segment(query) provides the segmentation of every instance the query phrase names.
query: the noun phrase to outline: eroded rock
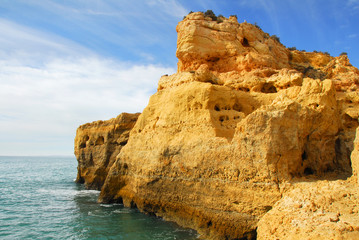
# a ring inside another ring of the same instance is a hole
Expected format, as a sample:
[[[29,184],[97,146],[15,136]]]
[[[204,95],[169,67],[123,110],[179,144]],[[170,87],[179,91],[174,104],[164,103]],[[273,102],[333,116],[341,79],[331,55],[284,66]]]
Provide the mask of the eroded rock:
[[[356,136],[354,144],[354,149],[351,155],[351,159],[353,171],[353,177],[354,181],[356,180],[358,184],[358,188],[359,186],[359,128],[357,128],[356,132]]]
[[[293,185],[273,207],[258,223],[257,240],[294,239],[292,240],[316,239],[320,240],[333,239],[350,239],[354,240],[359,238],[359,195],[353,182],[340,180],[332,181],[323,180],[310,181],[302,179],[302,182],[293,183]]]
[[[258,224],[259,238],[265,239],[308,236],[314,238],[321,235],[314,229],[305,236],[307,230],[300,230],[300,224],[286,232],[291,225],[280,225],[281,221],[292,225],[303,219],[303,226],[315,226],[324,231],[331,227],[334,237],[356,236],[358,196],[353,189],[353,181],[338,180],[350,177],[353,169],[357,175],[356,149],[350,163],[350,155],[354,148],[355,130],[358,126],[358,70],[350,64],[346,56],[332,57],[323,53],[310,53],[288,49],[275,38],[250,23],[238,23],[236,17],[225,18],[215,21],[201,13],[192,13],[177,25],[178,38],[177,42],[178,72],[170,76],[162,76],[158,84],[158,91],[151,97],[148,105],[138,119],[125,146],[112,152],[112,156],[118,153],[116,160],[106,165],[108,173],[100,195],[100,202],[122,202],[129,207],[133,207],[195,229],[206,239],[255,239]],[[348,204],[339,215],[333,209]],[[329,213],[323,221],[318,209]],[[85,172],[91,169],[87,165],[80,171]],[[311,192],[319,196],[310,197]],[[311,208],[312,203],[317,205]]]
[[[126,145],[129,137],[129,133],[138,118],[139,114],[133,114],[123,113],[115,118],[105,121],[96,121],[82,125],[77,129],[75,141],[75,155],[78,161],[78,173],[76,182],[83,183],[85,184],[87,188],[100,190],[107,176],[108,171],[122,147]]]

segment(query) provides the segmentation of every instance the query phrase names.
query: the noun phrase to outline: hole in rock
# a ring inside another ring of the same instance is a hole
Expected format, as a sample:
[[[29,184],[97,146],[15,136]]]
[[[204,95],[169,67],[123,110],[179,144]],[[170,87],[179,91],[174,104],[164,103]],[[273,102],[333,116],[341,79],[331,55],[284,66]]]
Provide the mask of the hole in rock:
[[[310,175],[311,175],[315,172],[309,167],[308,167],[304,169],[304,175],[307,175],[305,176]]]
[[[306,151],[304,151],[301,156],[301,157],[303,161],[308,159],[308,157]]]
[[[227,116],[220,116],[219,119],[220,122],[224,122],[225,120],[229,120],[229,117]]]
[[[240,87],[238,90],[246,92],[249,92],[251,90],[248,88],[244,87]]]
[[[104,143],[104,138],[105,137],[102,136],[98,137],[95,143],[95,145],[103,145]]]
[[[208,221],[210,222],[207,222],[207,227],[211,227],[212,225],[212,221]]]
[[[214,107],[215,112],[216,111],[220,111],[220,107],[216,104]]]
[[[87,134],[83,139],[83,140],[80,145],[79,147],[82,148],[86,148],[86,143],[89,139],[89,137]]]
[[[193,105],[193,107],[195,110],[202,109],[203,105],[201,103],[197,102]]]
[[[121,146],[125,146],[127,144],[127,140],[120,142],[120,144]]]
[[[250,46],[248,40],[245,38],[243,38],[241,42],[244,47],[249,47]]]
[[[266,93],[276,93],[277,91],[276,87],[271,83],[265,83],[262,88],[261,92]]]

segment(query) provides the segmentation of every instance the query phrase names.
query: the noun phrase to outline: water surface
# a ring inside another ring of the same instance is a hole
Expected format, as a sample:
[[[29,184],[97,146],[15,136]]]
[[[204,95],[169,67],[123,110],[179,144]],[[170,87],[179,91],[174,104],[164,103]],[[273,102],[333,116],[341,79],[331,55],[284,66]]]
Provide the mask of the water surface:
[[[100,192],[92,190],[85,190],[82,185],[77,184],[73,181],[76,176],[76,159],[72,157],[0,157],[0,239],[123,239],[136,240],[155,239],[162,240],[169,239],[189,240],[196,239],[197,234],[194,230],[184,229],[173,223],[140,213],[138,210],[126,208],[119,204],[97,204],[97,198]]]

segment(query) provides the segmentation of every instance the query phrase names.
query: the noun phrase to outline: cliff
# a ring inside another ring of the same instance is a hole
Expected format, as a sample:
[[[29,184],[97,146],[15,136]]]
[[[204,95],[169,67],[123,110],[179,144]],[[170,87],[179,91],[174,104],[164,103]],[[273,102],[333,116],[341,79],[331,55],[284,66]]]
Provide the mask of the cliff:
[[[265,239],[269,236],[274,238],[285,239],[295,219],[304,219],[302,215],[306,217],[308,226],[315,226],[309,221],[318,211],[307,206],[307,202],[323,206],[323,214],[332,213],[336,207],[346,206],[343,217],[329,223],[349,223],[349,227],[334,233],[340,236],[348,232],[358,233],[357,208],[358,201],[354,176],[348,180],[353,170],[357,176],[357,155],[353,151],[351,164],[350,155],[354,148],[355,132],[358,126],[359,98],[359,71],[349,63],[347,56],[333,57],[323,53],[311,53],[288,49],[275,38],[264,32],[256,26],[246,23],[239,24],[236,17],[214,19],[201,13],[192,13],[178,24],[177,56],[179,60],[177,74],[162,76],[158,84],[158,90],[152,97],[130,132],[127,144],[119,152],[114,163],[106,166],[111,166],[101,192],[99,202],[123,202],[126,206],[133,207],[195,229],[206,239]],[[299,239],[307,233],[302,231],[291,231],[291,237]],[[303,203],[299,213],[295,207],[297,202]],[[319,197],[328,195],[332,196],[327,202]],[[82,161],[87,162],[90,158],[85,156]],[[283,208],[287,214],[280,215]],[[312,196],[313,191],[319,196]]]
[[[353,170],[353,176],[347,180],[334,180],[332,177],[327,180],[318,180],[313,182],[311,179],[299,179],[286,184],[286,189],[282,197],[265,216],[259,220],[257,232],[258,234],[258,239],[268,240],[273,239],[291,239],[295,240],[312,239],[350,239],[352,240],[359,239],[359,185],[358,179],[359,161],[359,128],[357,128],[355,142],[355,147],[351,155],[351,159]]]
[[[76,182],[85,184],[87,188],[100,190],[107,176],[109,169],[113,164],[118,154],[124,145],[126,145],[128,140],[130,131],[136,122],[139,114],[133,114],[123,113],[115,118],[105,121],[96,121],[92,123],[88,123],[80,126],[77,130],[75,140],[75,155],[78,161],[78,172]]]

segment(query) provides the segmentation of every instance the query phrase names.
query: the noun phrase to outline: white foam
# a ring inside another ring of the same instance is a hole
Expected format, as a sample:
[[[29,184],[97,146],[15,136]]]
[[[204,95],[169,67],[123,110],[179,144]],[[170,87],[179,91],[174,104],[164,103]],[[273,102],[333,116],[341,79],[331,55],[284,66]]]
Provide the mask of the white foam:
[[[115,205],[109,204],[100,204],[101,207],[110,208],[108,207],[112,207]]]

